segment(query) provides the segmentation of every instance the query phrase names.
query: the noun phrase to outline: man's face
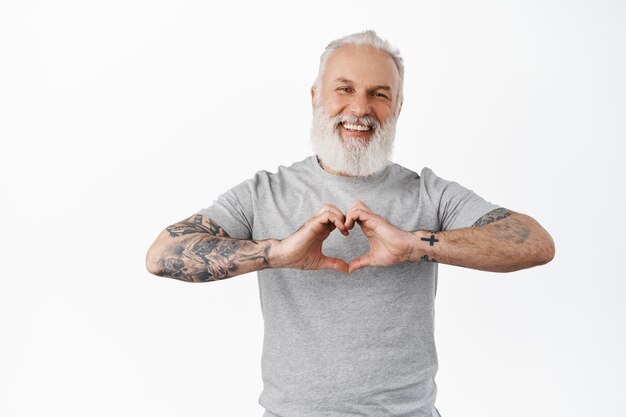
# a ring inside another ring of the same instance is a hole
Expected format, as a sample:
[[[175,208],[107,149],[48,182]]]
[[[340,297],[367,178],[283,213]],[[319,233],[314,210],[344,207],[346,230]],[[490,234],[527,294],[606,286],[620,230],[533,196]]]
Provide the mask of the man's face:
[[[379,171],[389,163],[395,132],[395,126],[399,110],[398,102],[399,74],[393,59],[383,51],[369,46],[360,46],[351,45],[341,47],[329,57],[325,71],[316,90],[312,88],[313,110],[313,120],[311,134],[313,149],[325,166],[344,175],[357,176],[367,176]]]
[[[368,116],[375,118],[381,126],[390,118],[398,117],[395,113],[397,106],[399,83],[399,76],[397,68],[393,60],[386,52],[370,46],[360,45],[347,45],[336,50],[328,59],[325,71],[318,87],[319,91],[312,90],[313,105],[319,99],[319,104],[330,116],[349,115],[360,117]],[[338,133],[344,140],[348,138],[359,138],[363,140],[369,140],[374,134],[374,127],[357,123],[355,124],[343,122],[337,126]]]

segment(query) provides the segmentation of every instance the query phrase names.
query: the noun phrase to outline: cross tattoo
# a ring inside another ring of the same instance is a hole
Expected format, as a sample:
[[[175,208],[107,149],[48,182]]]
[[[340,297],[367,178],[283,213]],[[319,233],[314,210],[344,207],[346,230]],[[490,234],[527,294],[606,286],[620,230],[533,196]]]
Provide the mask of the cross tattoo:
[[[436,242],[439,242],[439,239],[435,239],[435,235],[433,233],[430,238],[421,238],[421,241],[425,241],[429,242],[430,246],[434,246],[435,241]]]

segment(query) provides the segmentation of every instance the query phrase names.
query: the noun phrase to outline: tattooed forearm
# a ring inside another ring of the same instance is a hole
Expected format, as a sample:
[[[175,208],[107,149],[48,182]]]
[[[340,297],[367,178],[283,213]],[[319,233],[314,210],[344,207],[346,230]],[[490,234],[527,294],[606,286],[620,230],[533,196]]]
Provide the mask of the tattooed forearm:
[[[472,227],[484,226],[485,225],[502,219],[512,214],[513,212],[505,208],[499,208],[494,210],[493,210],[483,216],[474,223]]]
[[[161,268],[157,275],[170,277],[192,282],[202,282],[218,280],[226,278],[253,270],[263,269],[269,265],[269,256],[270,244],[266,242],[257,242],[204,235],[191,237],[186,239],[171,249],[168,254],[161,259]]]
[[[504,209],[491,212],[481,218],[480,227],[468,227],[444,231],[435,234],[426,230],[417,231],[413,233],[416,237],[412,254],[412,260],[426,262],[434,262],[490,271],[508,272],[546,263],[550,261],[554,255],[554,244],[548,233],[531,217]]]
[[[152,273],[159,276],[168,277],[190,282],[202,282],[219,280],[269,267],[269,252],[273,241],[260,241],[236,239],[230,237],[223,228],[207,217],[202,215],[196,215],[166,228],[151,247],[148,253],[147,260],[148,269]]]
[[[196,233],[205,233],[216,236],[222,236],[229,237],[222,227],[216,224],[213,220],[201,215],[194,215],[194,216],[166,228],[169,233],[170,237],[176,237]]]

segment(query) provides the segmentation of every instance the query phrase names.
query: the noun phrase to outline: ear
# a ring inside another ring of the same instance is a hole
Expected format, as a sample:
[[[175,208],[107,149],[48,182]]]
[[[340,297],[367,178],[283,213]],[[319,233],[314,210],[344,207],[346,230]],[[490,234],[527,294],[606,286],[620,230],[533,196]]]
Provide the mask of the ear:
[[[312,88],[311,86],[311,98],[312,108],[314,111],[315,105],[315,97],[316,93],[314,85]]]
[[[403,101],[402,101],[399,106],[398,111],[397,113],[399,113],[395,116],[398,117],[400,115],[403,103]]]

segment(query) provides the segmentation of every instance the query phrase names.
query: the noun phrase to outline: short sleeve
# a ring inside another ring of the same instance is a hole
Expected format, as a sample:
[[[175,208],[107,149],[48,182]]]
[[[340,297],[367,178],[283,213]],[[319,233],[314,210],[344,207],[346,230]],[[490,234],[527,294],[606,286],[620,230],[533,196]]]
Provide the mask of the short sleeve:
[[[253,180],[249,179],[239,184],[220,195],[209,207],[201,209],[197,214],[203,215],[211,219],[225,230],[230,237],[240,239],[252,239],[252,235],[254,216],[253,191],[254,187]]]
[[[489,212],[500,207],[487,201],[480,196],[456,182],[445,180],[439,177],[430,168],[424,168],[421,175],[423,191],[426,193],[437,215],[440,227],[440,230],[449,230],[473,226],[477,220]]]

